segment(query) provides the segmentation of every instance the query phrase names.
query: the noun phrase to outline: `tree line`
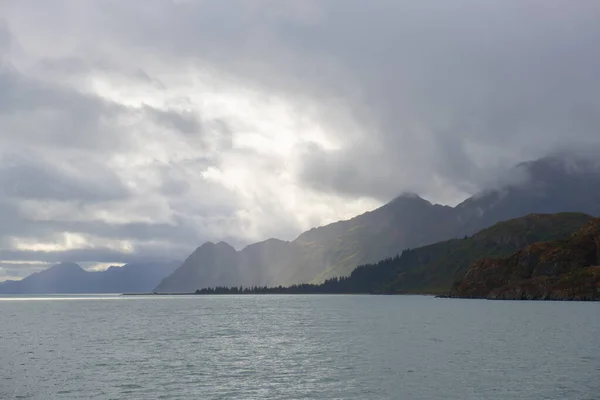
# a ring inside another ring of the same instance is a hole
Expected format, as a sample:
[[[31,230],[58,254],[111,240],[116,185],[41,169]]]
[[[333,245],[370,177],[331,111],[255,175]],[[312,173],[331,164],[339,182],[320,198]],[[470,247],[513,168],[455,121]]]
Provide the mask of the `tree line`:
[[[287,286],[277,286],[273,287],[263,286],[251,286],[247,287],[239,286],[229,287],[221,286],[209,288],[204,288],[196,290],[195,294],[202,295],[231,294],[231,295],[248,294],[370,294],[385,293],[385,285],[395,279],[401,256],[397,255],[392,258],[388,258],[373,264],[369,264],[358,266],[348,277],[336,277],[328,279],[320,284],[310,284],[306,283]],[[411,250],[408,249],[402,253],[402,257],[409,257]]]

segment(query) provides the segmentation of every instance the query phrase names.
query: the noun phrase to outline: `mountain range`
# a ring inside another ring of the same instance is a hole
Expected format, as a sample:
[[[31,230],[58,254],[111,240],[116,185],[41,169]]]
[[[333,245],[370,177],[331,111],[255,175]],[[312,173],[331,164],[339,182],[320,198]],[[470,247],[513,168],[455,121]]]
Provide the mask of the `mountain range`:
[[[457,281],[461,279],[474,263],[484,258],[496,258],[508,256],[528,245],[542,241],[565,239],[592,220],[591,216],[581,213],[559,213],[557,214],[531,214],[518,218],[498,223],[471,236],[460,239],[452,239],[413,249],[407,249],[398,256],[356,268],[347,279],[340,281],[345,291],[355,293],[374,293],[397,294],[415,293],[446,294]]]
[[[291,242],[272,239],[250,245],[238,251],[225,242],[204,244],[194,251],[177,270],[163,280],[153,291],[159,292],[192,292],[200,288],[220,286],[284,286],[303,282],[320,283],[329,278],[348,275],[358,266],[393,257],[406,249],[419,247],[442,241],[471,235],[498,222],[536,213],[582,212],[594,216],[600,216],[600,166],[596,162],[556,157],[550,157],[517,165],[509,174],[515,177],[514,182],[481,192],[454,207],[433,204],[414,194],[402,195],[379,208],[345,221],[341,221],[304,232]]]
[[[64,262],[53,266],[43,271],[32,274],[21,280],[16,280],[0,282],[0,294],[47,294],[76,293],[123,293],[127,292],[140,293],[150,292],[163,278],[171,273],[180,265],[180,261],[171,261],[167,262],[148,262],[127,264],[121,267],[113,266],[104,271],[86,271],[76,263]]]
[[[267,293],[286,294],[312,294],[316,293],[335,294],[438,294],[447,296],[468,271],[482,259],[491,258],[495,259],[506,257],[527,246],[544,241],[565,240],[594,220],[600,220],[582,213],[560,213],[556,214],[530,214],[526,216],[498,223],[471,236],[460,239],[452,239],[413,249],[406,249],[399,255],[371,264],[362,265],[353,270],[349,277],[331,278],[320,284],[298,284],[285,287],[217,287],[197,290],[196,294],[236,294],[240,293],[257,294]]]

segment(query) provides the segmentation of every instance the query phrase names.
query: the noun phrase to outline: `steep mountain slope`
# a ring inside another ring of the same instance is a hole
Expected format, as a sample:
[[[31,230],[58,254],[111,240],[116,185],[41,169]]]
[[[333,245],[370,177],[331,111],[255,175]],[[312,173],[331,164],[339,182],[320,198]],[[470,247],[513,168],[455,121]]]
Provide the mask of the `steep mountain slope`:
[[[30,294],[73,293],[112,293],[135,292],[149,292],[166,276],[172,273],[181,263],[174,261],[167,262],[130,263],[122,267],[111,267],[104,271],[86,271],[77,264],[64,262],[53,266],[45,270],[31,275],[18,281],[8,281],[0,283],[0,294]]]
[[[451,295],[455,297],[502,299],[548,299],[571,300],[600,300],[600,218],[595,218],[567,239],[563,240],[535,243],[507,258],[501,259],[483,259],[474,265],[453,289]]]
[[[222,246],[216,251],[227,251],[231,256],[222,255],[216,258],[230,261],[213,264],[210,257],[204,260],[201,253],[187,260],[170,284],[157,286],[156,291],[186,291],[190,288],[218,286],[288,285],[303,282],[319,283],[331,277],[346,276],[357,266],[393,257],[404,249],[418,247],[453,238],[461,238],[479,231],[500,221],[519,217],[532,213],[584,212],[600,217],[600,168],[595,163],[552,158],[544,159],[519,165],[512,172],[520,177],[519,181],[496,190],[486,191],[465,201],[456,207],[435,205],[415,195],[403,195],[377,209],[348,220],[309,230],[291,242],[270,240],[254,244],[236,253]]]
[[[336,224],[314,229],[300,235],[295,242],[300,244],[309,252],[320,255],[321,265],[325,267],[312,281],[319,282],[330,277],[348,275],[358,264],[371,263],[396,254],[404,248],[420,246],[455,236],[455,227],[458,221],[451,207],[435,205],[415,195],[403,195],[375,210]]]

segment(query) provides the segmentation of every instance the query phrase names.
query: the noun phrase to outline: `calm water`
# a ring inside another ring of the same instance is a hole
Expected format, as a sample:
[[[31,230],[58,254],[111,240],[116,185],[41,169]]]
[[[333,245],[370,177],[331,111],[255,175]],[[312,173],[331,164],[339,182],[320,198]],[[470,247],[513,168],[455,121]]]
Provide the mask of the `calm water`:
[[[472,300],[450,300],[408,296],[325,296],[103,297],[86,296],[74,299],[0,299],[0,398],[63,399],[488,399],[600,399],[600,303],[500,302]]]

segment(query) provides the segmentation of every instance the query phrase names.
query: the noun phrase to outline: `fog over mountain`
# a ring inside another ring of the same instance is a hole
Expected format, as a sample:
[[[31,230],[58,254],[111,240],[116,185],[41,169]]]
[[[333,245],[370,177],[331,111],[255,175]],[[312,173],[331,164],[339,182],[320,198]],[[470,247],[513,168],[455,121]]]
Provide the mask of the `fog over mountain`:
[[[600,67],[600,4],[594,0],[508,0],[493,2],[458,0],[434,4],[404,0],[187,1],[150,0],[145,2],[0,0],[0,279],[18,279],[64,260],[94,265],[183,258],[204,242],[228,242],[235,250],[270,237],[292,242],[301,232],[379,208],[404,192],[416,193],[432,203],[454,206],[487,188],[528,182],[527,172],[505,172],[517,164],[561,153],[594,159],[600,144],[600,80],[596,77]],[[480,210],[480,196],[467,200],[466,210]],[[526,195],[512,191],[515,206]]]

